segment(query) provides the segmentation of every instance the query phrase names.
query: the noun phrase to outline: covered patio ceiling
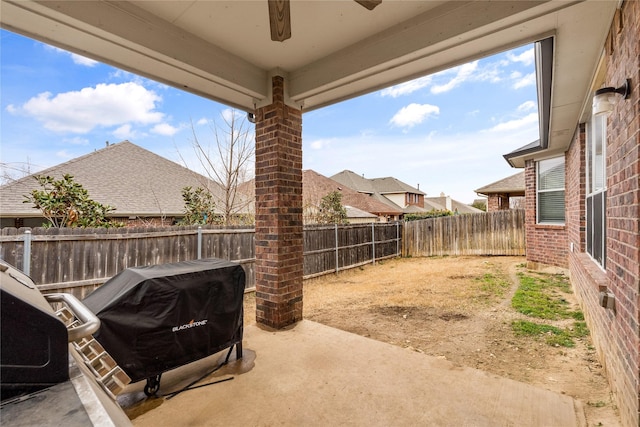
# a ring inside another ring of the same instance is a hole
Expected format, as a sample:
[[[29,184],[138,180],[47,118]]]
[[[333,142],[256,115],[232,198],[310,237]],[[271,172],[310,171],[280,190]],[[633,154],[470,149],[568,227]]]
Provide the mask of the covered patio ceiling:
[[[291,0],[290,5],[291,37],[284,41],[271,41],[268,0],[224,1],[197,0],[169,1],[65,1],[1,0],[0,22],[3,28],[249,112],[270,103],[271,75],[283,75],[289,104],[308,111],[458,65],[504,50],[554,36],[551,97],[547,101],[551,108],[547,150],[560,153],[569,145],[576,125],[587,112],[596,68],[617,1],[575,1],[561,0],[539,1],[416,1],[384,0],[371,11],[353,0],[314,1],[310,0]],[[531,141],[513,141],[518,147]]]

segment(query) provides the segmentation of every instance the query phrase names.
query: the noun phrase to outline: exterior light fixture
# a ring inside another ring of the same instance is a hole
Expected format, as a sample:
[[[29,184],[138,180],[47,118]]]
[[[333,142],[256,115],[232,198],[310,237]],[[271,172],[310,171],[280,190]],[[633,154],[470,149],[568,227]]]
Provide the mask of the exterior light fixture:
[[[616,102],[616,95],[622,95],[624,99],[628,99],[631,92],[631,79],[626,79],[625,83],[621,86],[617,88],[611,87],[606,87],[596,90],[593,99],[593,106],[592,111],[594,115],[611,113]]]

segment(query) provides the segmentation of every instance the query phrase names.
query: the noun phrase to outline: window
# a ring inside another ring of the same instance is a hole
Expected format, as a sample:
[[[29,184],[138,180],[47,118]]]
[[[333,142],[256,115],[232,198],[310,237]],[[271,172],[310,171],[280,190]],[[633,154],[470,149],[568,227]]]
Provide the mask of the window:
[[[538,223],[543,224],[564,224],[565,220],[565,178],[564,157],[550,159],[537,162],[537,207]]]
[[[605,267],[606,249],[606,187],[605,183],[606,115],[596,115],[587,123],[586,154],[586,250],[600,266]]]

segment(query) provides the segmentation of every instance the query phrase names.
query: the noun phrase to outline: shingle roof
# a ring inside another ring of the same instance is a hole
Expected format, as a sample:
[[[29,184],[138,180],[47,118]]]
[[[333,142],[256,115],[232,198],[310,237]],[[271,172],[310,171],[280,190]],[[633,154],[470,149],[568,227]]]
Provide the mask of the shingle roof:
[[[425,193],[393,177],[384,177],[382,178],[374,178],[370,180],[372,184],[374,189],[381,194],[398,193],[409,193],[425,195]]]
[[[445,206],[437,202],[425,197],[424,203],[426,211],[435,210],[446,210]]]
[[[372,194],[375,193],[371,180],[364,178],[364,176],[359,175],[349,170],[345,170],[330,177],[331,179],[340,183],[349,188],[362,193]]]
[[[378,218],[378,216],[376,215],[362,210],[351,206],[344,206],[345,209],[347,213],[347,217],[350,218]]]
[[[524,170],[518,173],[487,185],[475,190],[476,193],[485,195],[499,193],[507,193],[515,196],[520,195],[524,196],[525,192],[525,175]]]
[[[48,175],[60,180],[64,174],[69,174],[86,189],[93,200],[116,207],[113,216],[136,216],[181,215],[184,210],[184,202],[182,196],[182,189],[187,186],[196,187],[207,187],[211,191],[220,191],[218,186],[207,178],[180,165],[142,148],[128,141],[123,141],[36,173],[0,187],[0,217],[38,217],[42,214],[29,203],[23,203],[24,195],[35,189],[41,189],[33,175]]]
[[[452,199],[452,211],[455,212],[462,214],[475,213],[484,213],[484,211],[480,209],[474,207]]]
[[[399,206],[386,197],[385,194],[409,193],[426,195],[427,194],[395,178],[390,177],[367,179],[348,170],[344,170],[330,178],[358,192],[371,194],[373,198],[378,200],[388,206],[404,213],[422,213],[434,210],[446,210],[446,197],[424,198],[424,208],[412,205],[403,208]],[[451,210],[460,213],[479,213],[483,211],[451,199]]]
[[[425,198],[425,207],[427,203],[436,206],[435,210],[447,210],[447,206],[449,205],[452,212],[456,212],[462,214],[476,213],[480,213],[485,212],[474,207],[450,198],[449,196],[442,195],[438,197],[433,197]]]
[[[321,199],[329,193],[333,191],[340,191],[342,195],[342,205],[349,206],[378,215],[398,215],[402,213],[401,209],[393,207],[381,202],[374,198],[358,192],[330,178],[328,178],[312,170],[303,170],[303,204],[307,206],[311,205],[318,206]]]
[[[385,194],[396,193],[409,193],[426,195],[425,193],[393,177],[372,178],[368,179],[349,170],[345,170],[333,176],[330,178],[352,189],[362,193],[372,194],[375,193]]]

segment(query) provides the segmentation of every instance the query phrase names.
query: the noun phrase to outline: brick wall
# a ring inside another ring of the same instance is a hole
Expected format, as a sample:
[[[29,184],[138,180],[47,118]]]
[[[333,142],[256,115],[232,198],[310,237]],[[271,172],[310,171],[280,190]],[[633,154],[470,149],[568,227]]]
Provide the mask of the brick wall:
[[[494,194],[489,194],[487,201],[487,212],[491,212],[501,210],[506,210],[510,209],[509,202],[509,194],[500,194],[496,193]]]
[[[619,99],[607,122],[606,173],[607,192],[606,209],[606,271],[604,271],[585,253],[584,180],[584,126],[580,128],[566,156],[568,173],[567,223],[569,227],[569,240],[574,243],[575,249],[569,253],[569,265],[572,284],[581,302],[592,337],[602,363],[605,368],[624,426],[640,426],[640,332],[639,328],[640,306],[639,286],[640,281],[640,103],[638,94],[640,78],[640,1],[625,1],[613,21],[605,47],[606,71],[604,85],[619,86],[628,78],[632,78],[632,92],[629,100]],[[607,290],[615,295],[615,310],[602,308],[599,303],[599,292]]]
[[[580,124],[569,149],[566,154],[565,159],[565,186],[566,220],[569,245],[573,244],[573,252],[584,252],[586,249],[585,232],[586,226],[586,205],[585,201],[586,195],[586,139],[585,124]]]
[[[536,167],[534,161],[528,160],[525,165],[525,218],[526,242],[526,256],[527,262],[530,268],[536,268],[540,264],[555,266],[565,268],[569,267],[567,258],[568,250],[567,226],[558,225],[536,224]]]
[[[284,80],[277,75],[273,80],[273,104],[256,110],[256,169],[255,174],[256,214],[255,237],[256,264],[255,268],[256,284],[256,321],[261,324],[279,329],[302,319],[303,240],[302,195],[302,120],[301,111],[286,105],[284,101]]]

